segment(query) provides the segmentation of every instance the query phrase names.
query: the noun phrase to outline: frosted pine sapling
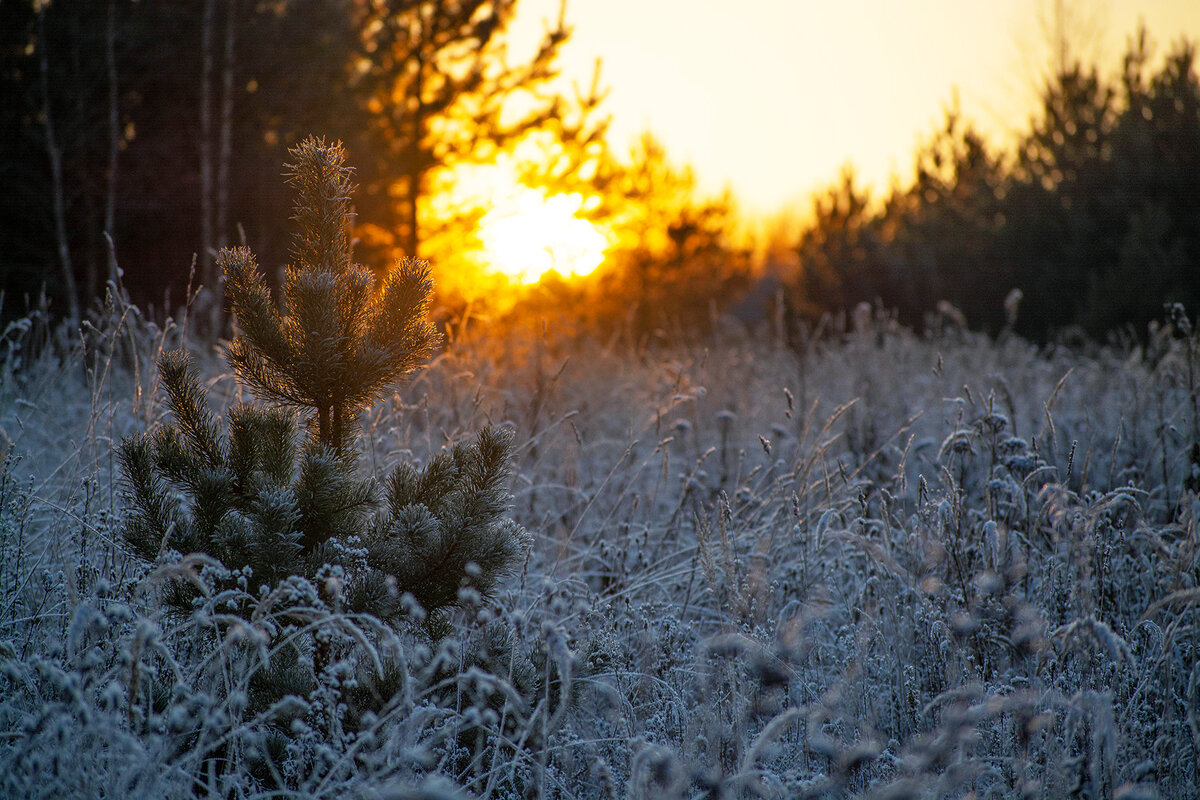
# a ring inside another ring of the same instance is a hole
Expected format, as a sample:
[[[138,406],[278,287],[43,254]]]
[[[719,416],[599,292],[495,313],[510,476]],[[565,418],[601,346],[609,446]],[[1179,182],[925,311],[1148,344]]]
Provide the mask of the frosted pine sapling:
[[[350,172],[339,144],[330,146],[310,137],[290,152],[296,162],[289,165],[289,182],[299,191],[294,218],[299,227],[293,246],[294,263],[287,271],[284,292],[284,313],[280,315],[249,248],[224,249],[218,258],[227,280],[226,294],[242,333],[230,346],[229,363],[240,379],[266,400],[313,411],[318,442],[344,456],[354,441],[355,418],[361,410],[379,400],[390,385],[428,360],[438,336],[426,316],[431,286],[426,262],[406,259],[397,263],[378,288],[369,269],[351,262]]]
[[[378,285],[369,270],[351,262],[350,174],[341,146],[310,137],[293,150],[288,180],[297,190],[294,262],[286,272],[282,311],[277,307],[248,248],[225,249],[218,256],[226,277],[226,294],[241,331],[227,350],[229,365],[258,400],[231,408],[224,431],[185,352],[167,352],[158,363],[172,421],[121,443],[120,458],[133,505],[124,533],[132,552],[151,565],[200,552],[221,563],[195,580],[171,580],[160,595],[164,605],[185,615],[218,595],[224,611],[273,631],[286,645],[271,644],[271,659],[250,679],[256,707],[261,708],[286,694],[316,690],[324,666],[353,652],[353,639],[343,639],[341,651],[333,652],[327,636],[289,637],[261,621],[265,606],[276,619],[287,620],[289,604],[309,616],[314,602],[331,614],[368,614],[393,626],[402,624],[417,600],[434,621],[458,603],[461,589],[469,587],[487,597],[520,560],[528,546],[529,534],[506,516],[512,436],[508,430],[488,427],[473,441],[434,458],[421,470],[402,464],[389,476],[385,498],[374,481],[357,474],[358,415],[430,356],[438,335],[426,317],[431,285],[426,262],[402,259]]]

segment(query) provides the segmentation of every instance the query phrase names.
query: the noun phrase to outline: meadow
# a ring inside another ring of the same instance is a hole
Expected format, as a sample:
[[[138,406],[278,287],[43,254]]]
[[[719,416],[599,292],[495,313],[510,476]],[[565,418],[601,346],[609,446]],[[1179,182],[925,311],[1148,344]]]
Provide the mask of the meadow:
[[[531,554],[493,599],[469,598],[440,639],[409,631],[372,632],[371,648],[388,648],[404,666],[402,686],[382,712],[348,733],[281,706],[253,713],[235,687],[256,664],[244,645],[254,634],[206,605],[181,622],[153,601],[166,573],[202,569],[184,558],[149,572],[128,556],[120,534],[128,505],[113,446],[161,422],[165,411],[154,363],[165,348],[188,347],[218,405],[243,397],[215,347],[190,334],[186,318],[156,324],[118,296],[72,332],[35,313],[9,326],[0,339],[0,787],[3,797],[622,798],[1183,798],[1200,796],[1200,498],[1199,337],[1181,311],[1127,344],[1032,344],[1009,334],[993,339],[948,324],[919,335],[865,306],[799,338],[729,326],[701,341],[560,340],[537,324],[501,331],[477,321],[455,334],[430,365],[364,417],[363,470],[379,475],[400,461],[420,463],[489,423],[512,426],[518,439],[511,513],[534,536]],[[500,625],[513,644],[506,659],[472,656]],[[331,611],[313,623],[368,629]]]

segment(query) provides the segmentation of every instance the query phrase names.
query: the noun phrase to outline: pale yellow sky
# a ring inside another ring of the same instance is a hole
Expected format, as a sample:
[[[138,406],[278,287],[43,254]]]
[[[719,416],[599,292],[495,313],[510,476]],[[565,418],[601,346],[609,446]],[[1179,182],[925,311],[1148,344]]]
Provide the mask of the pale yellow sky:
[[[1046,63],[1048,52],[1039,19],[1052,16],[1053,0],[624,0],[568,0],[567,20],[575,29],[559,60],[565,77],[587,86],[597,57],[603,60],[602,81],[609,89],[610,139],[620,147],[648,129],[661,139],[674,159],[694,165],[704,188],[716,192],[728,184],[747,211],[773,214],[787,207],[806,207],[810,192],[835,180],[844,164],[853,162],[863,180],[882,191],[893,173],[907,180],[916,143],[932,131],[955,90],[967,115],[997,138],[1022,127],[1030,115],[1036,71]],[[1117,67],[1126,39],[1144,19],[1160,54],[1183,35],[1200,41],[1200,0],[1093,0],[1067,3],[1068,18],[1103,68]],[[514,53],[541,32],[547,19],[557,17],[560,0],[520,0],[512,34]]]

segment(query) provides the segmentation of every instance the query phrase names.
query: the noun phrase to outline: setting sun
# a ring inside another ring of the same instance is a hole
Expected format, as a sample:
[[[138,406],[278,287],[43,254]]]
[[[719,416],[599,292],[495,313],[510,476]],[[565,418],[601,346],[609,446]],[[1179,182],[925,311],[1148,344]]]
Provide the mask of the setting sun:
[[[479,236],[484,248],[488,267],[524,284],[537,282],[547,273],[553,271],[565,277],[586,275],[592,272],[603,260],[608,241],[595,225],[577,216],[584,200],[579,193],[550,195],[527,187],[520,187],[505,205],[492,208],[481,220]]]
[[[602,263],[611,244],[609,234],[582,216],[597,201],[578,192],[557,193],[523,184],[511,155],[489,164],[458,165],[442,173],[438,178],[436,196],[431,199],[431,210],[435,216],[445,219],[458,215],[478,214],[473,236],[477,246],[466,252],[458,251],[480,274],[499,277],[517,284],[530,285],[552,272],[566,278],[589,275]]]

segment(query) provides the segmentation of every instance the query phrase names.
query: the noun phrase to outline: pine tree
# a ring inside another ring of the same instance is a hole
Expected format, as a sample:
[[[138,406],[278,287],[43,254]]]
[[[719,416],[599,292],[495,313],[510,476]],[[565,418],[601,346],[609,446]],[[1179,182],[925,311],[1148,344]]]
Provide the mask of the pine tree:
[[[124,535],[133,553],[148,564],[186,561],[187,554],[204,554],[209,567],[199,576],[184,570],[160,592],[164,606],[184,615],[219,595],[223,612],[260,626],[265,606],[279,619],[319,607],[330,614],[367,615],[395,628],[416,622],[431,632],[468,587],[487,597],[527,550],[529,535],[506,515],[512,435],[507,429],[487,427],[474,440],[433,458],[423,469],[401,464],[386,482],[386,493],[357,469],[358,416],[395,383],[426,361],[438,339],[426,315],[431,289],[427,263],[402,259],[377,286],[369,270],[352,262],[349,205],[352,188],[342,146],[310,137],[291,151],[288,180],[297,191],[294,262],[287,271],[280,311],[248,248],[225,249],[218,258],[226,274],[226,294],[241,331],[228,349],[228,364],[258,400],[231,408],[225,426],[208,407],[207,395],[186,352],[167,352],[158,363],[171,420],[153,431],[123,441],[119,455],[133,504]],[[288,694],[304,695],[321,689],[322,671],[337,659],[366,661],[350,637],[338,644],[324,635],[286,638],[277,626],[269,663],[251,678],[252,706],[262,708]]]

